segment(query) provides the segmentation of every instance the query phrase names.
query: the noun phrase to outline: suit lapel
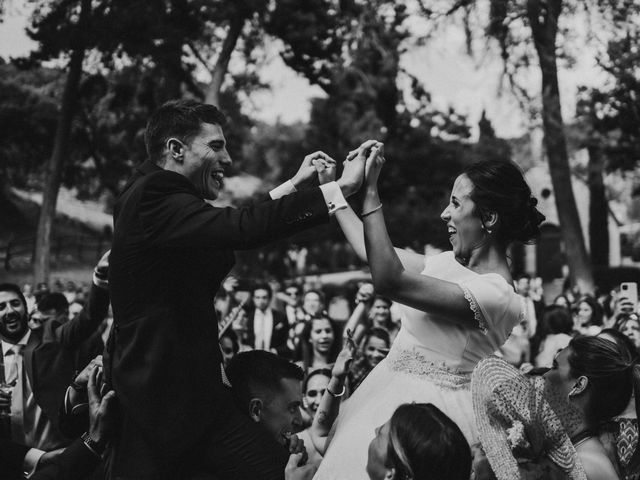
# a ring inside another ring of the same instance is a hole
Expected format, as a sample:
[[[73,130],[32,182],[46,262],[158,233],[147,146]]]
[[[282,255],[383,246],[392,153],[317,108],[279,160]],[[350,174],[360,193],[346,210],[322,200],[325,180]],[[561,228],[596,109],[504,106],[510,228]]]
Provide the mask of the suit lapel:
[[[30,382],[31,388],[35,391],[34,375],[33,366],[33,359],[35,354],[35,350],[37,346],[41,344],[41,333],[37,331],[32,331],[28,342],[23,351],[23,355],[24,369],[26,370],[29,382]]]
[[[255,347],[255,309],[251,311],[250,320],[246,323],[248,323],[247,328],[247,343],[253,347]]]
[[[5,381],[4,361],[4,352],[0,343],[0,383],[4,383]]]

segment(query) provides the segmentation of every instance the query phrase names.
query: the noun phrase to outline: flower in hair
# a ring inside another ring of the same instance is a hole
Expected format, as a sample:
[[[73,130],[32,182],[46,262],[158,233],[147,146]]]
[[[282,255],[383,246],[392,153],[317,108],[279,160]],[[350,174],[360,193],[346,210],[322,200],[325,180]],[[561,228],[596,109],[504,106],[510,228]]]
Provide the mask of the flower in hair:
[[[521,421],[514,421],[510,428],[506,429],[507,437],[510,446],[512,450],[517,448],[528,449],[531,445],[527,439],[524,426]]]

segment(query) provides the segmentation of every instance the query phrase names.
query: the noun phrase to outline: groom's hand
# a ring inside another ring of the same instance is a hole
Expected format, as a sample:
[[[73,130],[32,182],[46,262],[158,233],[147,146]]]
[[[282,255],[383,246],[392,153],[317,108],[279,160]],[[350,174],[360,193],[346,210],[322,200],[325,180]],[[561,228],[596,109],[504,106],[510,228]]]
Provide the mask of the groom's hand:
[[[317,170],[314,162],[318,159],[323,159],[326,154],[320,151],[317,151],[304,157],[303,161],[299,169],[291,179],[291,181],[295,187],[297,189],[311,184],[314,179],[317,178]]]

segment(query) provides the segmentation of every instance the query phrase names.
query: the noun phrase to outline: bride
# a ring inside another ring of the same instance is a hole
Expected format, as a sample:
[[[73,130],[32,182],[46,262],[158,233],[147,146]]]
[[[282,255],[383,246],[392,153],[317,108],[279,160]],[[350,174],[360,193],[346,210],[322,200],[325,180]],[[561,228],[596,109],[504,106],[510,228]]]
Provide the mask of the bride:
[[[367,158],[364,198],[361,221],[350,208],[337,212],[338,220],[347,238],[358,254],[368,259],[376,291],[406,306],[402,327],[387,357],[369,375],[350,399],[345,402],[336,421],[328,449],[315,478],[321,480],[343,479],[347,480],[366,479],[367,447],[374,435],[374,429],[388,421],[399,404],[410,402],[429,402],[438,407],[458,425],[470,444],[478,442],[470,391],[470,374],[476,364],[503,344],[513,328],[523,317],[523,300],[514,290],[505,250],[512,241],[530,242],[539,232],[539,224],[545,219],[535,207],[537,203],[517,166],[509,162],[485,161],[469,165],[455,181],[449,203],[440,215],[449,233],[452,251],[428,257],[392,247],[386,228],[377,183],[384,160],[382,144],[372,140],[364,143],[347,157],[347,162],[359,155]],[[327,170],[333,161],[326,157]]]

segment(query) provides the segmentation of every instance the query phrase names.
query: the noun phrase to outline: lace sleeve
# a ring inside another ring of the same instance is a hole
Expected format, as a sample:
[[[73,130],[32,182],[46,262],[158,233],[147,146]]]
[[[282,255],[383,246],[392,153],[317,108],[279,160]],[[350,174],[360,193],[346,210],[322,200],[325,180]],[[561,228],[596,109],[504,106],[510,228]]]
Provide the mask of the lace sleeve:
[[[460,285],[464,293],[465,298],[469,303],[470,308],[474,315],[474,318],[478,324],[478,328],[479,328],[485,336],[488,332],[488,324],[480,308],[476,299],[469,288],[465,285]]]
[[[496,274],[484,274],[463,282],[459,284],[472,311],[479,330],[485,335],[489,334],[496,335],[497,341],[502,342],[508,337],[511,331],[521,317],[523,304],[522,297],[516,294],[512,286],[507,283],[505,279]]]

